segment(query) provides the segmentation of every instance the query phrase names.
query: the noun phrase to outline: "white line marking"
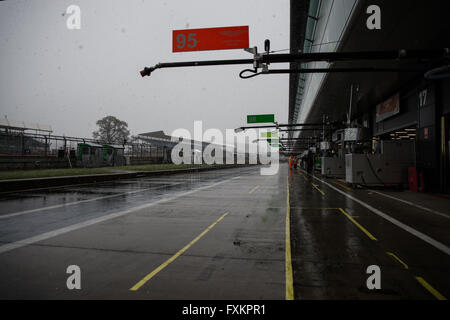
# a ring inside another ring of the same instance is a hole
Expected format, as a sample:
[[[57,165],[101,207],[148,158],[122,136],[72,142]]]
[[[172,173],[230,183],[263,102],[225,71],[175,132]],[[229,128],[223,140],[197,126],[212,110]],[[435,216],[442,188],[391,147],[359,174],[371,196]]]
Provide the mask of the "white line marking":
[[[154,188],[148,188],[117,194],[78,201],[56,205],[45,207],[33,209],[25,210],[13,213],[6,214],[0,215],[0,219],[4,219],[19,216],[26,214],[42,211],[50,210],[68,206],[100,200],[131,194],[148,191],[149,190],[156,190],[160,188],[164,188],[165,186]],[[177,179],[179,180],[171,179],[166,180],[157,180],[161,183],[166,182],[168,186],[173,186],[181,184],[190,181],[183,179]],[[153,182],[153,179],[146,179],[141,181]],[[237,179],[242,176],[238,176],[231,179]],[[30,189],[33,190],[38,190],[36,189]],[[98,187],[101,188],[101,186]]]
[[[150,190],[155,190],[160,189],[165,187],[166,186],[162,186],[160,187],[152,188],[148,188],[131,191],[112,195],[100,197],[77,201],[62,204],[32,209],[26,210],[8,214],[0,215],[0,219],[2,219],[14,217],[36,212],[50,210],[68,206],[95,201],[100,200],[132,194],[143,192]],[[174,185],[176,184],[171,184]]]
[[[450,215],[448,215],[438,211],[422,206],[409,201],[397,198],[394,197],[377,191],[371,190],[369,191],[389,198],[392,199],[405,203],[418,208],[429,212],[443,217],[449,219],[450,219]]]
[[[443,244],[426,235],[415,229],[393,218],[377,209],[362,201],[352,196],[324,181],[312,175],[313,178],[323,183],[332,189],[342,194],[348,198],[353,200],[374,213],[385,219],[404,230],[424,241],[428,243],[448,255],[450,255],[450,248]]]
[[[228,179],[223,181],[219,182],[180,194],[153,202],[138,206],[125,210],[113,213],[100,217],[92,219],[82,222],[58,229],[35,236],[0,246],[0,254],[28,245],[44,240],[66,233],[102,222],[123,216],[132,212],[150,207],[162,203],[166,202],[203,190],[214,187],[232,180],[233,179]]]

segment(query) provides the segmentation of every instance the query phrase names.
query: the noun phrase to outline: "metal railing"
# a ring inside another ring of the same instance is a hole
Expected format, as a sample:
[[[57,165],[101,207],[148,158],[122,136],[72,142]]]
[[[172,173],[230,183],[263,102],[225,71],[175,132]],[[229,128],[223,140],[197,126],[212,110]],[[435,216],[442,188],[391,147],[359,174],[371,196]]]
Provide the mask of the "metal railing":
[[[0,156],[7,157],[7,156],[22,157],[63,157],[71,151],[76,153],[79,143],[93,143],[101,145],[108,144],[100,140],[85,138],[62,136],[27,133],[19,131],[0,131]],[[163,158],[165,153],[168,149],[162,146],[156,146],[149,143],[127,143],[122,145],[124,148],[124,155],[127,156],[141,158]]]

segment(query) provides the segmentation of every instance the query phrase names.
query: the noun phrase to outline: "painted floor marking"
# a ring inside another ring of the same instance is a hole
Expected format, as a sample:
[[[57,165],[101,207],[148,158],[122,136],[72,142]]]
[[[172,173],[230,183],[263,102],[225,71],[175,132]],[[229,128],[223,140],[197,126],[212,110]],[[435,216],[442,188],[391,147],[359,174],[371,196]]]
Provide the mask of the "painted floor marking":
[[[319,185],[317,185],[313,183],[312,182],[312,186],[317,190],[323,195],[325,195],[325,193],[317,186]]]
[[[354,224],[362,231],[372,240],[377,241],[377,238],[376,238],[365,228],[360,224],[349,214],[343,209],[341,208],[337,209],[343,214]]]
[[[219,218],[201,233],[194,239],[185,246],[171,257],[154,270],[148,274],[132,287],[129,291],[136,291],[152,278],[166,267],[180,256],[191,247],[207,233],[225,217],[230,213],[226,212]]]
[[[202,187],[176,195],[145,204],[128,209],[85,221],[65,227],[41,234],[28,238],[10,243],[0,246],[0,254],[44,240],[63,234],[83,228],[89,226],[123,216],[133,212],[163,203],[172,201],[178,198],[214,187],[232,180],[232,178],[225,180],[206,186]]]
[[[386,252],[386,253],[402,265],[405,269],[409,269],[408,265],[398,257],[398,256],[391,252]]]
[[[450,248],[444,244],[415,229],[386,214],[381,211],[377,209],[349,194],[318,178],[314,176],[312,177],[316,179],[329,187],[334,190],[352,200],[358,203],[369,210],[407,232],[426,242],[434,247],[450,256]]]
[[[440,293],[435,289],[427,282],[421,277],[417,276],[418,277],[415,277],[418,282],[436,298],[436,299],[441,300],[447,300],[447,298]]]
[[[50,206],[33,209],[25,210],[13,213],[6,214],[0,215],[0,219],[10,218],[13,217],[36,212],[49,210],[56,209],[68,206],[76,205],[81,203],[85,203],[117,197],[125,195],[134,194],[151,190],[155,190],[167,187],[162,185],[161,187],[141,189],[127,192],[120,193],[112,195],[105,196],[88,199],[77,201],[66,203]],[[173,185],[175,184],[171,184],[171,186]]]
[[[343,184],[333,180],[332,182],[337,185],[338,185],[347,190],[352,191],[353,189]]]
[[[290,231],[290,201],[289,180],[289,176],[287,179],[287,187],[286,210],[286,230],[285,261],[285,267],[286,285],[285,300],[294,300],[293,278],[292,263],[291,254]]]
[[[252,190],[247,193],[250,194],[251,194],[260,187],[259,186],[258,184],[257,186],[255,186]]]
[[[383,193],[376,191],[372,190],[370,191],[376,194],[381,195],[388,198],[399,201],[401,202],[415,207],[429,212],[443,217],[449,219],[450,219],[450,215],[425,207],[406,200],[397,198]]]

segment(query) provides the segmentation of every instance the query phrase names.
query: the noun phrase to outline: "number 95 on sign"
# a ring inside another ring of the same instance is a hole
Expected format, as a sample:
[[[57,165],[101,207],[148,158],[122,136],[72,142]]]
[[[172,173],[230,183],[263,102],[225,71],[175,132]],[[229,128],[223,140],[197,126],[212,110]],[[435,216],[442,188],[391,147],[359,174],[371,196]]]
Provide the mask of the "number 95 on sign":
[[[249,31],[248,26],[239,26],[237,27],[229,27],[209,28],[197,29],[173,30],[173,52],[195,51],[210,50],[237,49],[248,48],[249,44]]]
[[[186,46],[186,44],[188,48],[193,49],[197,46],[197,39],[194,37],[198,34],[194,33],[188,33],[187,36],[187,41],[186,38],[186,34],[182,33],[179,33],[176,37],[176,43],[177,41],[176,47],[179,49],[184,49]]]

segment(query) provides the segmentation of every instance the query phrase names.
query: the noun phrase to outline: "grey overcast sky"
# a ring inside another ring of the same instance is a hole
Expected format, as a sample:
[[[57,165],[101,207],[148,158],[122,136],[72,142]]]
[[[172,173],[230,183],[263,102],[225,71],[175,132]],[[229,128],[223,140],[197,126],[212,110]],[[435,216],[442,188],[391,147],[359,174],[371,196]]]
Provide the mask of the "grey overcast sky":
[[[288,117],[288,75],[266,75],[247,80],[240,79],[238,74],[246,65],[168,69],[158,70],[149,77],[141,78],[139,71],[145,66],[151,66],[159,62],[220,59],[252,58],[241,49],[231,50],[172,53],[172,30],[183,29],[249,25],[250,46],[258,46],[261,52],[266,38],[271,39],[271,50],[289,49],[289,0],[226,0],[174,0],[170,1],[146,0],[34,0],[26,1],[12,0],[0,2],[0,99],[0,117],[52,125],[55,134],[71,136],[90,137],[96,128],[95,122],[108,114],[127,122],[132,134],[162,130],[169,134],[177,128],[185,128],[192,132],[194,120],[203,120],[203,128],[234,128],[245,124],[247,114],[275,113],[276,121],[286,122]],[[63,15],[71,3],[81,7],[81,30],[69,30],[66,26],[67,15]],[[276,68],[288,66],[280,64]]]

